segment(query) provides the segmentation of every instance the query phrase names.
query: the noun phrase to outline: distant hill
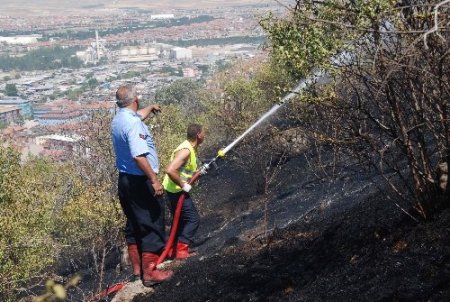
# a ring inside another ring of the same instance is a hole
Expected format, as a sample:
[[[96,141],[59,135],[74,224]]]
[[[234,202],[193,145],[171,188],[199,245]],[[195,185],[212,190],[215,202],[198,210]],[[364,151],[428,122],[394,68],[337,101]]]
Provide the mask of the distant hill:
[[[150,1],[142,0],[114,0],[110,1],[100,0],[80,0],[76,1],[70,0],[36,0],[32,1],[20,0],[3,0],[0,9],[0,15],[38,15],[61,14],[82,13],[91,14],[97,11],[101,11],[105,9],[128,8],[133,7],[142,9],[159,10],[163,10],[167,11],[172,9],[203,8],[221,7],[225,6],[229,7],[233,6],[254,5],[275,4],[276,2],[272,0],[229,0],[225,1],[217,0],[198,0],[194,1],[188,0],[154,0]]]

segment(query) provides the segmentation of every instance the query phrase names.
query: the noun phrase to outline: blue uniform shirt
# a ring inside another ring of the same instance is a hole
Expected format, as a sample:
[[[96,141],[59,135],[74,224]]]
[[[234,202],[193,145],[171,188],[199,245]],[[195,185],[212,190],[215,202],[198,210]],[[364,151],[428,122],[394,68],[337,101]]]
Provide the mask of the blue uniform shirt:
[[[140,155],[145,155],[152,168],[155,173],[159,173],[159,163],[155,146],[152,136],[148,128],[141,120],[140,115],[127,108],[121,108],[112,121],[112,139],[114,148],[116,155],[116,165],[120,173],[121,172],[136,175],[145,175],[144,173],[137,165],[134,158]]]

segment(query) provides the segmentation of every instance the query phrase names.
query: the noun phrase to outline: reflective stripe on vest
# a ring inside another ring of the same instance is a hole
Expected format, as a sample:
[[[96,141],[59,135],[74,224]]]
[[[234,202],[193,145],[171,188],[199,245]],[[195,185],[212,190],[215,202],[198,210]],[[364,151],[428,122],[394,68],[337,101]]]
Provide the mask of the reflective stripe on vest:
[[[170,160],[173,161],[175,154],[179,151],[183,149],[189,149],[190,155],[188,160],[185,165],[180,168],[180,177],[184,182],[188,182],[196,171],[197,169],[197,159],[195,150],[192,146],[190,142],[186,140],[177,147],[173,152]],[[164,176],[163,185],[164,189],[169,192],[174,193],[180,192],[182,189],[177,184],[173,182],[167,174]]]

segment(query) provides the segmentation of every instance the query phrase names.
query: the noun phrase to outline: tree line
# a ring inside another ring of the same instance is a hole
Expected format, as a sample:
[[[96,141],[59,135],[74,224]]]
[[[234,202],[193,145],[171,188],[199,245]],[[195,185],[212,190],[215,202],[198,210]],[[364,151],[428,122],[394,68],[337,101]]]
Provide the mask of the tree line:
[[[167,43],[172,45],[181,47],[198,46],[220,45],[241,44],[256,44],[260,45],[265,43],[267,40],[267,38],[263,36],[255,36],[257,37],[249,36],[232,36],[234,37],[229,37],[211,38],[205,39],[173,40],[161,40],[160,43]]]
[[[45,70],[65,68],[69,68],[76,69],[81,67],[83,63],[76,56],[76,51],[80,48],[74,47],[68,48],[58,47],[42,48],[34,49],[19,57],[15,56],[5,55],[0,56],[0,69],[7,71],[16,70],[28,71],[39,70]]]
[[[145,29],[152,28],[160,28],[178,26],[188,25],[197,23],[208,22],[216,19],[212,16],[208,15],[200,15],[200,16],[189,18],[191,17],[185,17],[163,20],[154,20],[142,22],[143,21],[133,21],[124,26],[107,28],[98,28],[98,32],[100,36],[114,35],[126,32],[133,32]],[[71,40],[86,40],[95,37],[95,33],[93,29],[89,29],[91,30],[85,31],[68,30],[49,34],[44,34],[42,39],[46,41],[52,38],[59,38]]]

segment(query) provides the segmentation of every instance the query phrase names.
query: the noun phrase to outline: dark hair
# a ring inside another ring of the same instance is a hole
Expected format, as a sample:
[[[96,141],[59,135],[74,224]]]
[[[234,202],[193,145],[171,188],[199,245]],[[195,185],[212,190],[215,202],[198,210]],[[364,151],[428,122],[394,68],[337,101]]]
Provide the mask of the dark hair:
[[[190,124],[187,129],[187,139],[191,141],[195,140],[198,134],[201,133],[202,129],[202,126],[199,124],[198,124],[192,123],[194,124]]]

